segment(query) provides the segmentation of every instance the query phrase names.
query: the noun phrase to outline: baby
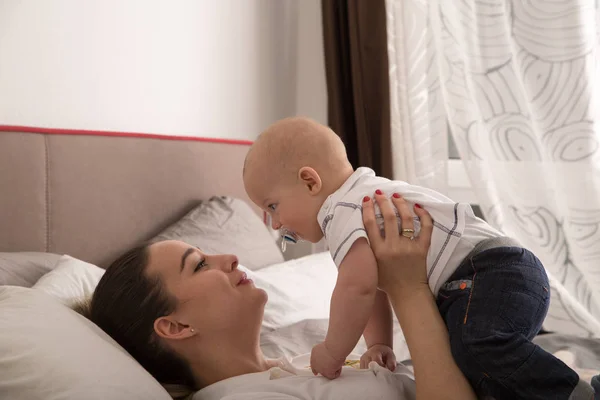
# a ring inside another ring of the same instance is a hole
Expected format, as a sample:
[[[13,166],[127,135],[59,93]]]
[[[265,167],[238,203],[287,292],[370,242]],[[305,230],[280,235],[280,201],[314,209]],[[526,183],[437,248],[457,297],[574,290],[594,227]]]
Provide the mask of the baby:
[[[354,170],[348,160],[343,142],[332,130],[309,119],[296,117],[278,121],[261,134],[248,152],[243,174],[245,188],[251,200],[271,216],[273,229],[283,229],[289,235],[315,243],[324,237],[339,272],[332,298],[328,331],[324,341],[313,348],[310,361],[313,371],[332,379],[339,375],[346,358],[363,334],[368,348],[361,360],[362,366],[373,360],[391,369],[396,365],[392,340],[392,312],[385,293],[377,289],[377,264],[368,242],[362,219],[362,202],[374,193],[401,196],[411,205],[425,208],[435,221],[427,260],[428,282],[449,331],[452,353],[458,365],[477,391],[501,399],[590,399],[591,387],[566,365],[530,341],[540,330],[548,308],[550,296],[547,276],[541,263],[533,254],[474,215],[470,205],[457,203],[432,190],[376,176],[372,170],[363,167]],[[401,230],[407,241],[419,234],[419,223],[415,216],[414,229]]]

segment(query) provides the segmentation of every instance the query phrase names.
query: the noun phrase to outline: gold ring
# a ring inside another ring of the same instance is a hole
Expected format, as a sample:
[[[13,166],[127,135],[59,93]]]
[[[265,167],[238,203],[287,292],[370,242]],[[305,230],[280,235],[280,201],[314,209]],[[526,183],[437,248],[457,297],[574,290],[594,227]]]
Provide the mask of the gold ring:
[[[401,231],[402,236],[409,238],[415,237],[414,236],[414,229],[402,229],[402,233]]]

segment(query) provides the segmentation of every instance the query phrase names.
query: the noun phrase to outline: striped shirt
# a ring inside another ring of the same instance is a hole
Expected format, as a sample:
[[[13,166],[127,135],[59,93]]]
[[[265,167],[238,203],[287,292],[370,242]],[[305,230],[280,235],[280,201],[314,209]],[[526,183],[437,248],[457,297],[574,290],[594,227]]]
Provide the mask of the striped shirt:
[[[412,205],[418,203],[430,213],[434,221],[431,243],[427,258],[427,266],[429,286],[436,296],[440,287],[452,274],[475,245],[482,240],[504,235],[475,215],[470,205],[465,203],[457,203],[438,192],[401,181],[394,181],[376,176],[373,170],[362,167],[357,169],[341,187],[326,199],[318,214],[318,220],[333,259],[338,268],[354,242],[361,237],[367,237],[362,218],[362,199],[366,196],[372,196],[378,188],[390,197],[395,192],[400,194],[411,206],[417,236],[420,228],[418,219],[412,210]],[[376,206],[376,215],[381,228],[383,221],[379,210]]]

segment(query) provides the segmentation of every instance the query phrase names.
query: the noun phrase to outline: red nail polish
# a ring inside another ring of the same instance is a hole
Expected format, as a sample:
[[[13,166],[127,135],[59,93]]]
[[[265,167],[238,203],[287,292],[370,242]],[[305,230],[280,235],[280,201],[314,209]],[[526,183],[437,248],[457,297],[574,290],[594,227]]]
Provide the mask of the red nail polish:
[[[369,196],[365,196],[363,199],[363,202],[367,202],[371,199],[370,198]]]
[[[422,206],[418,204],[415,204],[415,207],[420,208],[422,208]]]
[[[400,198],[401,197],[398,193],[394,193],[393,196],[395,198]]]
[[[382,195],[383,194],[381,190],[377,189],[375,193],[378,195]]]

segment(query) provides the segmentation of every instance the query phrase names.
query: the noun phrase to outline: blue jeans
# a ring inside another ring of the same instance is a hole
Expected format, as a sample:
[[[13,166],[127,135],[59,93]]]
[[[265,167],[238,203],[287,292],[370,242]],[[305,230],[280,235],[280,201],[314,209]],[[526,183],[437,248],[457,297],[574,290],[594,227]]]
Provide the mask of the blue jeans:
[[[548,310],[550,298],[548,278],[540,261],[528,250],[518,247],[498,247],[486,250],[466,259],[439,292],[437,299],[437,305],[449,331],[452,354],[460,369],[480,396],[491,396],[497,400],[535,399],[546,400],[568,400],[579,380],[577,373],[551,354],[530,341],[539,332]]]

